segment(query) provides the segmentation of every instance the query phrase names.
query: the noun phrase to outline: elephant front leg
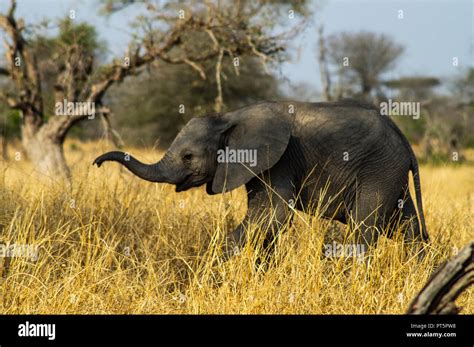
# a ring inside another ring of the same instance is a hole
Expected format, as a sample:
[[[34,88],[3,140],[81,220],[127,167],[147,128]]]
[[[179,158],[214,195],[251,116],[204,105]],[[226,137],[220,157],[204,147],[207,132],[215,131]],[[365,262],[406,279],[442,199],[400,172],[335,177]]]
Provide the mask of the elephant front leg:
[[[239,254],[241,250],[249,240],[248,231],[251,224],[257,225],[257,230],[265,233],[255,235],[257,240],[261,240],[264,242],[256,242],[261,246],[256,266],[269,262],[274,252],[277,239],[283,228],[287,225],[291,218],[292,214],[292,202],[293,194],[290,188],[279,186],[270,187],[258,181],[256,182],[251,182],[247,185],[248,195],[248,209],[247,214],[243,222],[233,231],[227,236],[224,254],[224,259],[228,259],[232,256]]]
[[[247,239],[245,230],[246,230],[249,221],[247,216],[244,221],[238,225],[236,229],[235,229],[227,235],[225,242],[223,254],[223,260],[226,261],[232,257],[240,254],[241,249],[246,245]]]
[[[266,270],[274,258],[273,257],[276,247],[278,239],[281,234],[290,223],[293,216],[292,209],[292,201],[288,202],[290,199],[286,199],[277,203],[273,202],[271,207],[270,207],[263,212],[263,217],[259,225],[259,230],[265,234],[256,236],[263,242],[258,242],[259,248],[258,256],[256,260],[256,270],[263,266],[264,270]]]

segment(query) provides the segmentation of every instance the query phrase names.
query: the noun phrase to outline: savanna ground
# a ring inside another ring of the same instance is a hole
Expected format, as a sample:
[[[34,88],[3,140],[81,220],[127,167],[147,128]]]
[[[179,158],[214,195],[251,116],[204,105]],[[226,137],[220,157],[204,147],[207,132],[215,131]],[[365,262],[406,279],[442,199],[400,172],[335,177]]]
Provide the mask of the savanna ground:
[[[422,262],[406,256],[402,242],[382,237],[369,262],[360,262],[353,258],[327,258],[323,256],[325,236],[336,229],[332,223],[301,213],[295,219],[295,224],[279,239],[275,264],[264,274],[254,270],[255,248],[248,246],[236,257],[226,263],[217,262],[219,245],[226,232],[237,225],[245,213],[246,203],[243,189],[224,195],[208,196],[202,188],[176,194],[172,186],[141,181],[115,163],[107,163],[99,169],[90,165],[94,158],[108,149],[105,143],[67,143],[65,147],[74,178],[72,188],[50,185],[37,177],[27,160],[2,162],[0,166],[0,243],[34,244],[39,246],[38,258],[0,258],[0,312],[9,314],[30,313],[50,314],[59,313],[292,313],[338,314],[404,313],[410,302],[437,266],[474,238],[473,220],[474,204],[474,167],[469,165],[421,166],[421,174],[426,223],[431,239],[427,255]],[[474,292],[471,287],[456,301],[465,314],[474,314]],[[155,152],[135,149],[126,149],[145,162],[153,162],[161,156]]]

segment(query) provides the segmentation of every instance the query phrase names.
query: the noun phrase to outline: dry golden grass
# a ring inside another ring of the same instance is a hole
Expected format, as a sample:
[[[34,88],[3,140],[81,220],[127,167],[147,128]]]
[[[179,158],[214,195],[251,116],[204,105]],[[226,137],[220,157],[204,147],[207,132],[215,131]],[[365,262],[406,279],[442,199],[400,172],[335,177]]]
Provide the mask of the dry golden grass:
[[[473,166],[421,167],[421,176],[427,227],[432,240],[426,257],[421,263],[414,259],[407,259],[401,242],[382,237],[369,264],[352,259],[324,258],[322,254],[326,231],[334,229],[332,223],[303,214],[279,240],[275,265],[264,274],[254,271],[255,249],[247,246],[241,254],[225,264],[216,264],[217,246],[227,231],[236,226],[245,213],[245,197],[242,190],[219,196],[207,196],[203,188],[177,194],[172,186],[141,181],[114,163],[108,163],[99,169],[91,166],[93,159],[107,149],[103,143],[82,144],[74,151],[68,142],[67,155],[73,171],[74,181],[71,192],[58,186],[52,188],[35,176],[29,163],[25,161],[3,163],[0,167],[0,243],[39,244],[39,256],[36,261],[25,258],[0,258],[0,313],[82,313],[294,313],[341,314],[403,313],[411,300],[427,280],[433,269],[474,237],[473,225],[474,199],[474,171]],[[474,297],[472,287],[458,299],[457,304],[463,308],[463,313],[474,314]],[[129,150],[139,158],[150,163],[160,156],[150,151]]]

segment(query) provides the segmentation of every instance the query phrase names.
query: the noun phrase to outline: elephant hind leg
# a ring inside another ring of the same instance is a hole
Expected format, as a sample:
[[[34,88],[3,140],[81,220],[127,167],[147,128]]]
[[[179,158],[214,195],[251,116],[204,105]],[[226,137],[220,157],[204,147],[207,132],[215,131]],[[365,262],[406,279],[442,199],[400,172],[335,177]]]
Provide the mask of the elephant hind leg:
[[[384,227],[376,221],[377,217],[371,215],[364,218],[359,218],[358,220],[354,220],[355,232],[355,237],[357,249],[361,249],[364,254],[371,247],[376,246],[378,239],[380,235],[380,230]]]
[[[385,225],[385,210],[383,205],[384,199],[379,193],[370,189],[366,190],[361,189],[361,190],[357,195],[355,208],[351,212],[351,220],[352,228],[355,232],[355,239],[358,247],[365,253],[371,246],[375,246],[382,231]]]
[[[415,206],[413,201],[409,193],[405,199],[404,198],[401,214],[401,222],[404,226],[403,230],[405,242],[422,241],[427,241],[422,232],[420,226]]]

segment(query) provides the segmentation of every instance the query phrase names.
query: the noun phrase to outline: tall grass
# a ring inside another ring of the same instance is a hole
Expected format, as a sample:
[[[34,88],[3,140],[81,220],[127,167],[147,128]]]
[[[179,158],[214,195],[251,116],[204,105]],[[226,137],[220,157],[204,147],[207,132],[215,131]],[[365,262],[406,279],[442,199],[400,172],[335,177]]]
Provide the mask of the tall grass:
[[[264,273],[256,270],[254,265],[259,249],[249,245],[237,256],[225,263],[218,262],[219,245],[227,232],[236,226],[245,214],[246,206],[245,194],[242,189],[222,196],[207,196],[203,188],[176,194],[172,186],[141,181],[116,164],[109,163],[98,169],[90,165],[96,156],[106,150],[104,144],[94,143],[67,151],[68,162],[71,163],[74,180],[72,187],[50,184],[39,178],[27,161],[11,161],[0,165],[0,243],[33,244],[39,246],[38,258],[0,258],[0,313],[304,313],[335,314],[402,313],[436,267],[473,238],[474,186],[473,168],[469,166],[421,167],[421,177],[427,227],[431,238],[426,257],[421,261],[407,256],[402,241],[381,237],[368,262],[350,258],[326,258],[323,247],[336,231],[349,232],[346,227],[301,213],[288,230],[278,241],[274,264]],[[474,296],[471,288],[457,300],[464,313],[474,313]],[[156,161],[160,156],[149,151],[129,150],[145,161]],[[259,234],[258,225],[248,232]]]

